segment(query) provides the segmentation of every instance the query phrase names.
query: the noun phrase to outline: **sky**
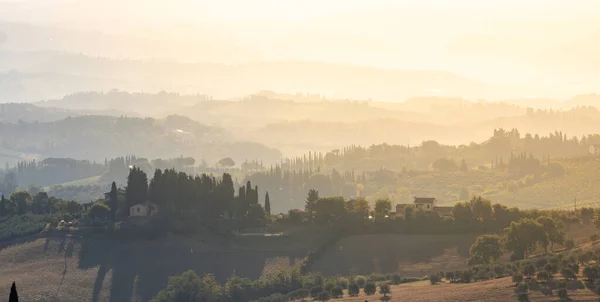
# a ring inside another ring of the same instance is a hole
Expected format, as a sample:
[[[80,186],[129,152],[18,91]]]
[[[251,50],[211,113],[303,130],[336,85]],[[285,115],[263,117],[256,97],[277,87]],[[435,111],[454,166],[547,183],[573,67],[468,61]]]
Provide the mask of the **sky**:
[[[600,62],[596,59],[600,46],[597,38],[600,34],[600,1],[586,0],[504,0],[500,1],[480,0],[277,0],[8,0],[0,0],[0,20],[15,21],[55,26],[77,30],[92,30],[106,33],[200,44],[215,41],[215,47],[233,48],[246,51],[252,56],[232,55],[230,62],[238,62],[247,58],[254,60],[306,60],[370,66],[382,68],[446,70],[489,82],[509,84],[525,84],[529,81],[542,82],[552,85],[581,82],[600,74]],[[185,54],[182,48],[182,54],[175,59],[193,61],[203,59]]]

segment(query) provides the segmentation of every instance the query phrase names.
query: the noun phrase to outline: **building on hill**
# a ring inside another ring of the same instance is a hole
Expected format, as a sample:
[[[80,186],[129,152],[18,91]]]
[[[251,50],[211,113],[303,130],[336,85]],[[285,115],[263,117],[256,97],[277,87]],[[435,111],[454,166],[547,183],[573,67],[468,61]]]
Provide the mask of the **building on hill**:
[[[159,208],[156,204],[149,202],[144,202],[146,203],[142,203],[134,205],[130,207],[130,218],[133,217],[145,217],[154,216],[159,213],[158,212]]]
[[[589,154],[595,156],[600,156],[600,144],[594,144],[590,145],[588,151],[589,149]]]
[[[420,209],[424,211],[436,211],[440,217],[452,217],[452,211],[453,207],[443,207],[437,206],[438,202],[436,198],[430,197],[414,197],[414,206],[416,210]],[[395,216],[403,216],[406,208],[409,204],[397,204],[396,209]]]
[[[437,205],[437,201],[435,198],[431,197],[415,197],[414,200],[414,204],[416,209],[420,209],[426,211],[432,211]]]

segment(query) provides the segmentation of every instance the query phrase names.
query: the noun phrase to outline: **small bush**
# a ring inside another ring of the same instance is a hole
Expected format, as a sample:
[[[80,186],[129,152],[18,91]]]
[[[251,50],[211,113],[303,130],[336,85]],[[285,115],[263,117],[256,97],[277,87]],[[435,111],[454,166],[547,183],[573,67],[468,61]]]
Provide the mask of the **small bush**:
[[[324,290],[325,291],[330,292],[336,285],[332,282],[330,281],[326,283],[323,288]]]
[[[470,283],[472,281],[473,277],[473,271],[466,269],[468,270],[463,271],[460,278],[461,278],[461,282],[466,283]]]
[[[432,285],[434,285],[440,282],[441,280],[441,278],[439,274],[435,273],[430,275],[429,276],[429,280]]]
[[[543,282],[547,282],[551,280],[552,279],[552,275],[548,272],[544,270],[542,270],[537,273],[537,280]]]
[[[596,241],[600,238],[598,234],[594,234],[590,236],[590,240],[592,241]]]

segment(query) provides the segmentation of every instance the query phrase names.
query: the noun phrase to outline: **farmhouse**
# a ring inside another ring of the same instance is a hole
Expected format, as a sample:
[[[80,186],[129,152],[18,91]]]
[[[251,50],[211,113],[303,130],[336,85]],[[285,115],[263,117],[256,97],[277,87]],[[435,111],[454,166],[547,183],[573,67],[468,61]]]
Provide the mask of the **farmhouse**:
[[[452,217],[452,207],[443,207],[437,206],[437,200],[432,197],[414,197],[414,207],[417,211],[419,209],[425,211],[436,211],[440,217]],[[409,204],[396,204],[396,211],[395,216],[400,216],[404,215],[405,209]]]
[[[130,217],[142,217],[155,216],[158,212],[158,206],[154,204],[149,202],[144,202],[146,203],[142,203],[134,205],[130,207]]]

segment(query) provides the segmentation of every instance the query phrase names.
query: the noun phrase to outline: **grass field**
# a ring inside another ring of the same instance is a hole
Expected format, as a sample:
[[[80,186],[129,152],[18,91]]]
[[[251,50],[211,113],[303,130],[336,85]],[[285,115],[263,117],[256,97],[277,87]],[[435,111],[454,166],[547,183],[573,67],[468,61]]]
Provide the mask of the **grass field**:
[[[95,176],[83,179],[57,184],[64,187],[71,186],[85,186],[89,185],[96,184],[101,177],[101,175],[97,175],[99,176]],[[51,186],[47,187],[44,187],[45,192],[46,191],[50,190]]]
[[[391,301],[426,301],[430,302],[463,301],[485,301],[496,302],[517,301],[515,293],[515,283],[511,282],[511,277],[506,277],[498,279],[466,284],[449,284],[443,283],[434,285],[430,285],[429,281],[422,281],[393,286],[391,286]],[[571,289],[568,294],[573,301],[598,301],[599,295],[587,289]],[[552,296],[543,295],[539,290],[531,289],[529,296],[531,301],[559,301],[555,290]],[[362,293],[356,297],[346,297],[339,299],[329,300],[332,301],[380,301],[382,295],[378,294],[371,296],[366,296]]]
[[[553,208],[572,209],[576,198],[578,207],[585,205],[589,206],[600,207],[600,189],[597,185],[600,181],[600,158],[586,157],[567,159],[552,159],[550,163],[559,163],[564,169],[566,173],[562,176],[552,177],[545,175],[540,175],[535,181],[525,184],[525,177],[533,179],[533,175],[519,178],[506,171],[487,171],[471,170],[467,172],[458,171],[452,172],[420,172],[413,176],[401,175],[388,182],[371,182],[366,184],[364,193],[371,201],[380,198],[390,198],[393,203],[412,203],[413,196],[434,196],[442,206],[450,206],[460,200],[460,193],[462,189],[467,189],[470,196],[481,196],[508,206],[515,206],[522,209],[537,208],[541,209]]]

